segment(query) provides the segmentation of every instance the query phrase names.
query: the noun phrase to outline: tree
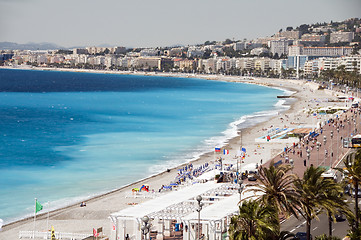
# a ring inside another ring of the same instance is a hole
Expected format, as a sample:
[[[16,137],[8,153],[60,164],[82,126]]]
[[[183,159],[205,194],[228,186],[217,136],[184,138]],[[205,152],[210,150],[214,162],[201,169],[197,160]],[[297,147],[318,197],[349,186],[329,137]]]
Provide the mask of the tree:
[[[337,169],[340,171],[345,174],[345,179],[353,185],[355,190],[355,225],[351,227],[353,228],[351,229],[359,229],[360,216],[359,216],[358,195],[359,183],[361,179],[361,150],[356,151],[358,152],[354,152],[348,155],[347,156],[344,161],[345,169]]]
[[[262,240],[269,239],[269,236],[277,235],[278,231],[278,217],[275,213],[275,209],[268,205],[265,205],[258,201],[251,200],[249,201],[243,201],[241,206],[239,208],[239,214],[232,217],[229,229],[230,239],[233,240]]]
[[[230,44],[234,42],[230,39],[226,39],[223,43],[224,44]]]
[[[317,215],[322,212],[318,210],[325,209],[332,213],[336,212],[338,207],[340,207],[344,205],[343,199],[336,195],[331,193],[333,189],[336,191],[342,192],[341,186],[332,180],[330,179],[323,178],[321,174],[325,172],[325,169],[320,167],[314,168],[316,167],[310,166],[304,173],[303,178],[298,179],[294,182],[295,190],[299,197],[301,203],[300,214],[305,218],[306,222],[306,226],[307,240],[310,240],[311,219],[317,219]]]
[[[287,215],[292,214],[297,217],[297,209],[299,206],[298,196],[296,192],[293,187],[293,184],[296,179],[296,175],[288,173],[293,169],[290,165],[282,165],[275,167],[273,161],[270,164],[269,168],[263,167],[260,169],[258,179],[259,183],[256,185],[257,187],[245,191],[254,191],[257,196],[257,192],[262,194],[257,198],[261,201],[266,205],[274,206],[277,216],[283,213]]]
[[[315,237],[315,240],[341,240],[341,238],[335,237],[330,237],[325,234],[318,236]]]

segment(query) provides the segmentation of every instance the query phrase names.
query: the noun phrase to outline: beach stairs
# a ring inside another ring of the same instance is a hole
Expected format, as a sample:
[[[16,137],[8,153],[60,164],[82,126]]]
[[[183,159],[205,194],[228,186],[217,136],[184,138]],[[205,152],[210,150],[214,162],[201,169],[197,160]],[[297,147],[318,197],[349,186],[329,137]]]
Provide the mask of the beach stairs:
[[[19,239],[51,239],[51,232],[28,231],[20,231],[19,234]],[[57,240],[82,240],[86,239],[91,236],[91,239],[94,239],[93,238],[92,234],[85,234],[73,233],[69,233],[55,232],[55,236]],[[103,238],[99,238],[98,236],[98,240],[100,240]]]

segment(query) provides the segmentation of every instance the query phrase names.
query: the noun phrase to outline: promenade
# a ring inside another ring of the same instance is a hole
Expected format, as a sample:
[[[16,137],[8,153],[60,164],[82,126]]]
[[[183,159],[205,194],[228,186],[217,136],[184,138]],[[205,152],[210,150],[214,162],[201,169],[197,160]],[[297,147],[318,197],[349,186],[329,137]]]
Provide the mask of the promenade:
[[[306,168],[312,165],[315,166],[323,166],[327,168],[335,167],[338,163],[351,149],[343,147],[343,142],[345,138],[355,136],[361,122],[360,111],[356,109],[351,108],[341,115],[334,118],[331,118],[321,123],[322,127],[317,129],[315,132],[315,137],[310,137],[307,135],[299,141],[294,143],[292,146],[285,146],[283,153],[278,155],[271,160],[277,164],[284,163],[288,163],[294,166],[293,173],[297,174],[301,178]],[[267,167],[270,161],[262,165]]]

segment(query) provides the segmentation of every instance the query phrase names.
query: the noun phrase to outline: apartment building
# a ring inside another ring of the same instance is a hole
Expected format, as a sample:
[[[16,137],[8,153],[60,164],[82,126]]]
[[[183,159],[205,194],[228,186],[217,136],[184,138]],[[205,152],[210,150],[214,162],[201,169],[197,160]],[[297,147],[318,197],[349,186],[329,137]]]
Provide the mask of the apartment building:
[[[279,32],[275,34],[275,37],[291,39],[299,39],[301,35],[301,32],[297,30],[294,30],[290,31],[285,31]]]
[[[276,54],[278,54],[280,56],[283,54],[288,54],[288,49],[290,44],[291,45],[293,42],[293,40],[285,39],[282,39],[278,40],[274,40],[270,41],[270,52],[275,55]]]
[[[151,68],[149,69],[156,68],[161,69],[161,58],[159,57],[140,57],[136,59],[135,60],[134,65],[132,66],[141,68],[146,69]]]
[[[314,60],[307,60],[304,65],[304,75],[310,77],[311,77],[316,74],[318,74],[319,70],[318,59]]]
[[[183,70],[188,69],[195,70],[197,65],[195,60],[191,60],[179,58],[177,59],[173,59],[174,67],[178,67],[179,69],[183,71]]]
[[[254,69],[259,71],[263,71],[271,69],[270,68],[270,59],[268,58],[256,58],[254,62]]]
[[[351,42],[354,38],[354,32],[332,32],[330,36],[330,43],[347,42]]]
[[[301,45],[294,45],[289,47],[289,53],[288,51],[289,56],[306,55],[310,57],[316,58],[317,57],[336,57],[350,55],[352,52],[352,47],[305,47]]]
[[[301,41],[319,42],[325,42],[326,38],[326,36],[325,35],[313,34],[303,34],[301,37]]]

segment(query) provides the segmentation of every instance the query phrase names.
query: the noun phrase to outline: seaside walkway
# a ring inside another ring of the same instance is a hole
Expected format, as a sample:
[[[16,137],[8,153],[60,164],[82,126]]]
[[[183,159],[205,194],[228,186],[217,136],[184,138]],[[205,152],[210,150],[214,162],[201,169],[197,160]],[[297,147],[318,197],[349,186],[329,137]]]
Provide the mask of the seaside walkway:
[[[296,142],[294,146],[288,147],[287,152],[278,155],[272,159],[276,163],[287,163],[294,166],[293,173],[297,174],[301,178],[306,168],[312,165],[315,166],[323,166],[326,168],[330,168],[335,167],[340,160],[350,151],[350,148],[343,148],[343,140],[348,137],[354,136],[359,128],[361,130],[361,121],[360,112],[354,109],[350,109],[343,114],[338,117],[340,118],[329,119],[330,121],[323,123],[322,132],[320,128],[316,130],[317,136],[314,140],[310,139],[306,136],[302,141]],[[264,166],[268,166],[269,162],[262,165]],[[317,142],[320,144],[317,150]]]

